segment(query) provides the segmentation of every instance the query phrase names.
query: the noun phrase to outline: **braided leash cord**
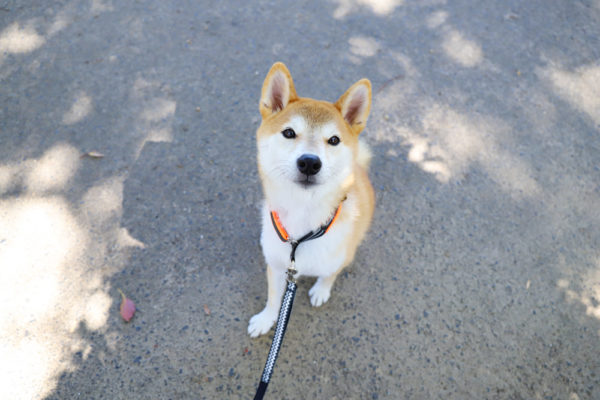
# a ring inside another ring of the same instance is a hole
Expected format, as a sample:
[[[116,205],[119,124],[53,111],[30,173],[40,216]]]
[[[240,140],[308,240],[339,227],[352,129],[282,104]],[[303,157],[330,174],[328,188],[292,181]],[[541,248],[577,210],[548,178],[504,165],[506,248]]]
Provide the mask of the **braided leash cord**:
[[[283,298],[275,331],[273,339],[261,379],[254,400],[259,400],[263,399],[265,393],[272,374],[275,363],[279,352],[289,319],[296,291],[297,285],[294,281],[288,282],[286,291]]]

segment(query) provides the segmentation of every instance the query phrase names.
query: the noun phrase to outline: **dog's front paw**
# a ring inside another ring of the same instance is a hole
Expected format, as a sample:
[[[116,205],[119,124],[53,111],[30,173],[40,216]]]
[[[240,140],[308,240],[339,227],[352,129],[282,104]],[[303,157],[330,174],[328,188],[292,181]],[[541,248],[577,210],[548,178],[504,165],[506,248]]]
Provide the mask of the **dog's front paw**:
[[[248,327],[248,334],[253,338],[266,333],[270,330],[274,323],[277,317],[277,311],[273,312],[265,308],[263,311],[255,315],[250,319]]]
[[[329,299],[331,291],[331,286],[324,283],[320,277],[317,281],[309,291],[310,301],[313,307],[318,307],[325,303]]]

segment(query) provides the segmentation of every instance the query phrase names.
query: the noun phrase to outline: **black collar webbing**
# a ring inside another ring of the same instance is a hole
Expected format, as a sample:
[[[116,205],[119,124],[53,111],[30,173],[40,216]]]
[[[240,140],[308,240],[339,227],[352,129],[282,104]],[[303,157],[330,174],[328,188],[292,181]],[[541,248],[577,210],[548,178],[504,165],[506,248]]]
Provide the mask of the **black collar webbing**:
[[[297,248],[300,243],[318,238],[324,235],[330,228],[337,218],[340,212],[342,203],[340,203],[333,216],[327,223],[321,226],[318,230],[309,232],[297,240],[291,239],[280,221],[277,213],[273,211],[270,214],[273,226],[281,241],[290,243],[292,247],[290,258],[291,262],[295,262],[295,253]]]

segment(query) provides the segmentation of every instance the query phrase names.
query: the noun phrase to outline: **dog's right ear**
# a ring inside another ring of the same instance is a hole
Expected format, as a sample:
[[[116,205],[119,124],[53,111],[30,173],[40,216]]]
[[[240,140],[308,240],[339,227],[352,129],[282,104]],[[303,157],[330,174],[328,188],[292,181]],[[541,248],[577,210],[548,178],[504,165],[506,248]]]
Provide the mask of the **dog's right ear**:
[[[297,99],[297,96],[291,75],[286,66],[280,62],[276,62],[271,68],[264,81],[260,100],[259,109],[263,119],[264,119],[282,110],[291,102]]]

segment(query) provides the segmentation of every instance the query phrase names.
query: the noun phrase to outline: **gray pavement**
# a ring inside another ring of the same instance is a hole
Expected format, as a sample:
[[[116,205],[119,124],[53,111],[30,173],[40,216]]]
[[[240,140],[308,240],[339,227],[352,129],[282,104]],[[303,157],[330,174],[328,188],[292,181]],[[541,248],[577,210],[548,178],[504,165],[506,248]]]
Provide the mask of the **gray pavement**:
[[[301,281],[289,328],[267,396],[276,399],[600,399],[600,1],[337,0],[268,2],[64,0],[60,1],[2,1],[0,5],[0,399],[251,399],[267,356],[271,334],[252,341],[246,333],[247,320],[262,308],[267,291],[259,242],[258,206],[261,196],[256,172],[254,133],[259,123],[258,98],[263,79],[273,61],[284,61],[290,68],[300,95],[333,101],[358,79],[368,77],[373,83],[374,102],[365,137],[375,150],[371,173],[378,200],[373,227],[351,267],[339,279],[326,306],[312,309],[306,296],[311,280]],[[137,303],[138,312],[129,324],[119,317],[119,288]]]

